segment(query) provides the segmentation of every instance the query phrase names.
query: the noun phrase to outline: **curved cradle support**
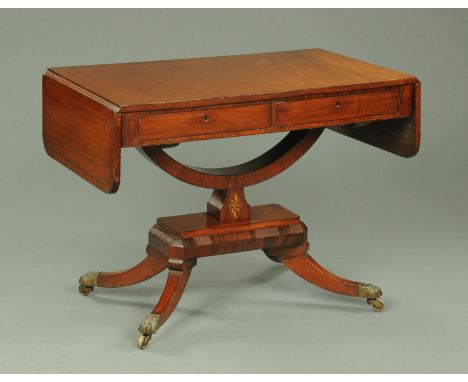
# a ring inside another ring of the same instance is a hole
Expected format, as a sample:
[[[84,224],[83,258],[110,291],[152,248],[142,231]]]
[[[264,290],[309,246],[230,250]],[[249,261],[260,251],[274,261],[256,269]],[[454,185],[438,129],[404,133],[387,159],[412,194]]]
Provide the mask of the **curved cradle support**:
[[[292,131],[277,144],[265,153],[252,160],[236,166],[221,168],[203,168],[188,166],[177,161],[165,152],[161,146],[151,146],[137,149],[152,162],[169,174],[186,183],[200,187],[216,189],[237,189],[259,183],[269,179],[282,172],[298,160],[316,141],[320,136],[324,129],[321,128],[317,129]]]

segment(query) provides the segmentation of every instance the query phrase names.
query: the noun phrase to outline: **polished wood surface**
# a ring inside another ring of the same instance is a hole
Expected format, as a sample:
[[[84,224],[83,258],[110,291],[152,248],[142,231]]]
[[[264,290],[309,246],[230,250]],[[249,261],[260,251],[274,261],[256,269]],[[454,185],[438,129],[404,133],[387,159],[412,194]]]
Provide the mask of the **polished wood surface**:
[[[100,272],[98,277],[97,286],[101,287],[110,288],[123,287],[139,283],[153,277],[168,268],[168,261],[166,257],[154,252],[149,252],[147,257],[145,259],[135,266],[125,270],[116,272]]]
[[[420,145],[421,125],[421,84],[417,83],[412,90],[406,92],[405,97],[411,100],[411,106],[412,114],[409,118],[397,119],[392,119],[384,121],[372,121],[365,123],[330,127],[331,130],[341,134],[390,152],[406,158],[416,155],[419,150]]]
[[[364,117],[393,115],[393,117],[400,116],[399,111],[400,91],[398,87],[387,90],[353,94],[322,97],[295,101],[286,101],[281,103],[277,103],[276,110],[276,125],[280,126],[295,125],[306,125],[311,123],[332,121],[349,120],[353,120]]]
[[[298,215],[277,204],[251,206],[246,199],[245,187],[265,181],[288,169],[313,146],[326,128],[404,157],[416,155],[420,145],[421,89],[419,81],[413,76],[319,49],[140,63],[98,65],[49,69],[43,77],[43,134],[46,151],[52,157],[104,192],[116,192],[120,181],[120,153],[122,147],[136,147],[148,160],[181,182],[213,190],[204,212],[159,218],[149,232],[145,259],[133,267],[119,272],[87,272],[79,280],[81,294],[88,295],[97,287],[121,287],[144,281],[167,269],[167,280],[158,302],[139,326],[138,348],[145,348],[151,338],[175,310],[187,285],[191,273],[199,258],[261,249],[268,258],[283,265],[307,281],[334,293],[363,298],[377,311],[383,311],[382,292],[376,285],[352,281],[331,273],[310,256],[307,228]],[[279,132],[289,132],[282,140],[262,155],[236,166],[203,168],[180,163],[171,156],[168,147],[190,141]]]
[[[346,91],[416,83],[417,79],[411,75],[365,62],[321,49],[307,49],[294,51],[171,60],[146,62],[50,68],[50,71],[116,105],[123,112],[181,108],[274,99],[327,92]]]
[[[336,131],[400,155],[411,156],[417,152],[419,132],[419,102],[415,102],[420,82],[413,76],[320,49],[305,50],[206,58],[55,68],[48,69],[43,78],[43,128],[44,144],[49,155],[103,191],[109,193],[117,191],[120,180],[120,151],[122,147],[151,147],[191,141],[329,127]],[[377,142],[381,136],[385,136],[382,142]]]
[[[156,224],[149,232],[149,245],[153,250],[166,256],[170,259],[194,259],[204,257],[252,250],[291,247],[303,244],[307,239],[307,229],[297,215],[278,205],[252,206],[252,215],[254,219],[248,222],[230,223],[213,223],[206,213],[183,215],[165,218],[159,218]]]
[[[244,190],[243,188],[233,188],[231,189],[215,189],[207,203],[207,215],[212,219],[219,223],[228,222],[232,222],[251,221],[251,208],[245,197]]]
[[[249,161],[239,165],[222,168],[203,168],[186,165],[175,160],[160,146],[145,147],[140,150],[148,159],[169,174],[184,182],[201,187],[216,189],[225,189],[240,188],[253,185],[262,182],[275,176],[288,168],[293,164],[309,150],[318,139],[322,133],[324,129],[316,129],[312,130],[303,130],[291,132],[272,148],[263,154]]]
[[[157,303],[152,310],[152,314],[157,314],[159,317],[159,327],[168,319],[175,309],[178,303],[181,298],[190,276],[192,268],[196,265],[196,260],[183,260],[178,262],[174,261],[169,261],[169,270],[165,287]]]
[[[359,286],[361,283],[343,278],[330,272],[323,267],[307,253],[309,246],[308,242],[293,248],[277,248],[264,250],[268,257],[273,258],[284,264],[288,268],[305,280],[323,289],[339,294],[351,296],[359,296]]]
[[[206,213],[197,213],[177,216],[161,217],[157,219],[157,226],[162,228],[171,235],[184,238],[192,237],[197,235],[209,233],[219,234],[227,232],[234,232],[245,231],[257,228],[277,227],[283,225],[298,224],[300,219],[298,215],[277,204],[254,206],[250,208],[251,216],[249,220],[243,224],[237,224],[237,222],[224,222],[221,224]]]
[[[137,121],[137,141],[139,145],[145,145],[146,142],[169,142],[173,139],[178,142],[180,137],[186,137],[193,136],[195,130],[197,135],[202,136],[219,133],[220,131],[233,132],[251,129],[263,129],[271,126],[271,104],[256,105],[242,106],[179,112],[150,114],[140,116]]]
[[[250,207],[251,217],[245,224],[238,224],[234,222],[223,222],[223,224],[218,224],[219,222],[204,212],[184,215],[162,217],[157,219],[157,226],[162,227],[167,232],[172,235],[184,238],[210,233],[219,234],[227,232],[232,232],[247,231],[256,228],[278,227],[282,225],[299,224],[299,216],[296,214],[277,204],[268,204],[260,206]]]
[[[43,79],[43,140],[46,151],[50,156],[101,190],[107,193],[116,192],[120,183],[120,150],[121,142],[120,113],[106,102],[102,103],[91,95],[64,84],[61,79],[46,75]]]

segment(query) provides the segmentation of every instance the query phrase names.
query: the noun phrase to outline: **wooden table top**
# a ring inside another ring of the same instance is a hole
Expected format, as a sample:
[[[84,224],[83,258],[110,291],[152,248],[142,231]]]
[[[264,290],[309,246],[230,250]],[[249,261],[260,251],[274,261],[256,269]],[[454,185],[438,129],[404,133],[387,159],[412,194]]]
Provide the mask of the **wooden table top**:
[[[122,112],[163,109],[236,102],[245,102],[311,94],[327,91],[344,91],[405,84],[418,82],[414,76],[320,49],[308,49],[304,50],[188,59],[115,64],[48,68],[49,72],[56,74],[116,106]]]
[[[217,57],[116,64],[49,68],[43,76],[43,137],[45,149],[49,155],[104,192],[116,192],[120,182],[121,147],[146,147],[176,144],[191,141],[300,130],[327,128],[404,157],[414,156],[419,147],[420,115],[420,83],[414,76],[320,49],[303,50]],[[217,167],[216,157],[212,166]]]

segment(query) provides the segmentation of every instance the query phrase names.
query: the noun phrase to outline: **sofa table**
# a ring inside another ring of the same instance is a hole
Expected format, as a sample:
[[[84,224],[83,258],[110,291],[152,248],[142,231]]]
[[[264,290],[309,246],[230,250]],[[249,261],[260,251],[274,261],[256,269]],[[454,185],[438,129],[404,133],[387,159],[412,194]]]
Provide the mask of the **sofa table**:
[[[86,296],[97,287],[111,288],[140,283],[168,268],[167,281],[160,299],[139,327],[138,347],[144,349],[153,335],[171,315],[179,301],[198,258],[251,250],[262,250],[269,259],[282,264],[307,281],[319,287],[339,294],[364,298],[377,311],[383,311],[382,290],[373,284],[351,281],[328,272],[308,254],[307,228],[298,215],[278,205],[249,206],[243,188],[268,180],[291,166],[317,141],[325,128],[404,157],[410,157],[418,153],[420,138],[420,83],[416,77],[320,49],[303,50],[217,57],[101,65],[49,68],[43,77],[43,140],[47,154],[105,193],[116,193],[120,182],[120,149],[134,147],[167,173],[186,183],[213,190],[205,211],[200,213],[159,218],[150,231],[146,257],[132,268],[117,272],[87,272],[79,280],[79,291]],[[185,142],[270,133],[289,132],[280,142],[260,156],[242,164],[223,168],[201,168],[183,164],[170,157],[170,148]]]

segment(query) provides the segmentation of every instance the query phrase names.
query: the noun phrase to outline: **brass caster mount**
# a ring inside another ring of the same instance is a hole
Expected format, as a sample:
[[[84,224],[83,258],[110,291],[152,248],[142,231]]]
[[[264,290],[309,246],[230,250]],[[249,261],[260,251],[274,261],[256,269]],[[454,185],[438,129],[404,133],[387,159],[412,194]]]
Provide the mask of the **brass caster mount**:
[[[138,339],[137,344],[138,348],[142,350],[146,349],[152,336],[150,335],[142,334]]]
[[[88,296],[88,295],[95,289],[93,288],[98,286],[98,278],[101,272],[87,272],[80,277],[79,282],[79,290],[80,294],[84,296]]]
[[[367,304],[372,305],[373,310],[377,312],[382,312],[384,309],[384,303],[382,300],[378,299],[367,299]]]
[[[138,329],[142,335],[138,338],[137,345],[139,349],[144,350],[148,345],[151,339],[153,334],[155,334],[159,327],[160,316],[156,314],[152,313],[147,315],[147,316],[140,325]]]
[[[364,283],[359,284],[359,297],[366,298],[367,304],[372,305],[373,310],[377,312],[382,312],[384,309],[384,302],[379,298],[382,296],[382,292],[380,288],[372,284]]]

